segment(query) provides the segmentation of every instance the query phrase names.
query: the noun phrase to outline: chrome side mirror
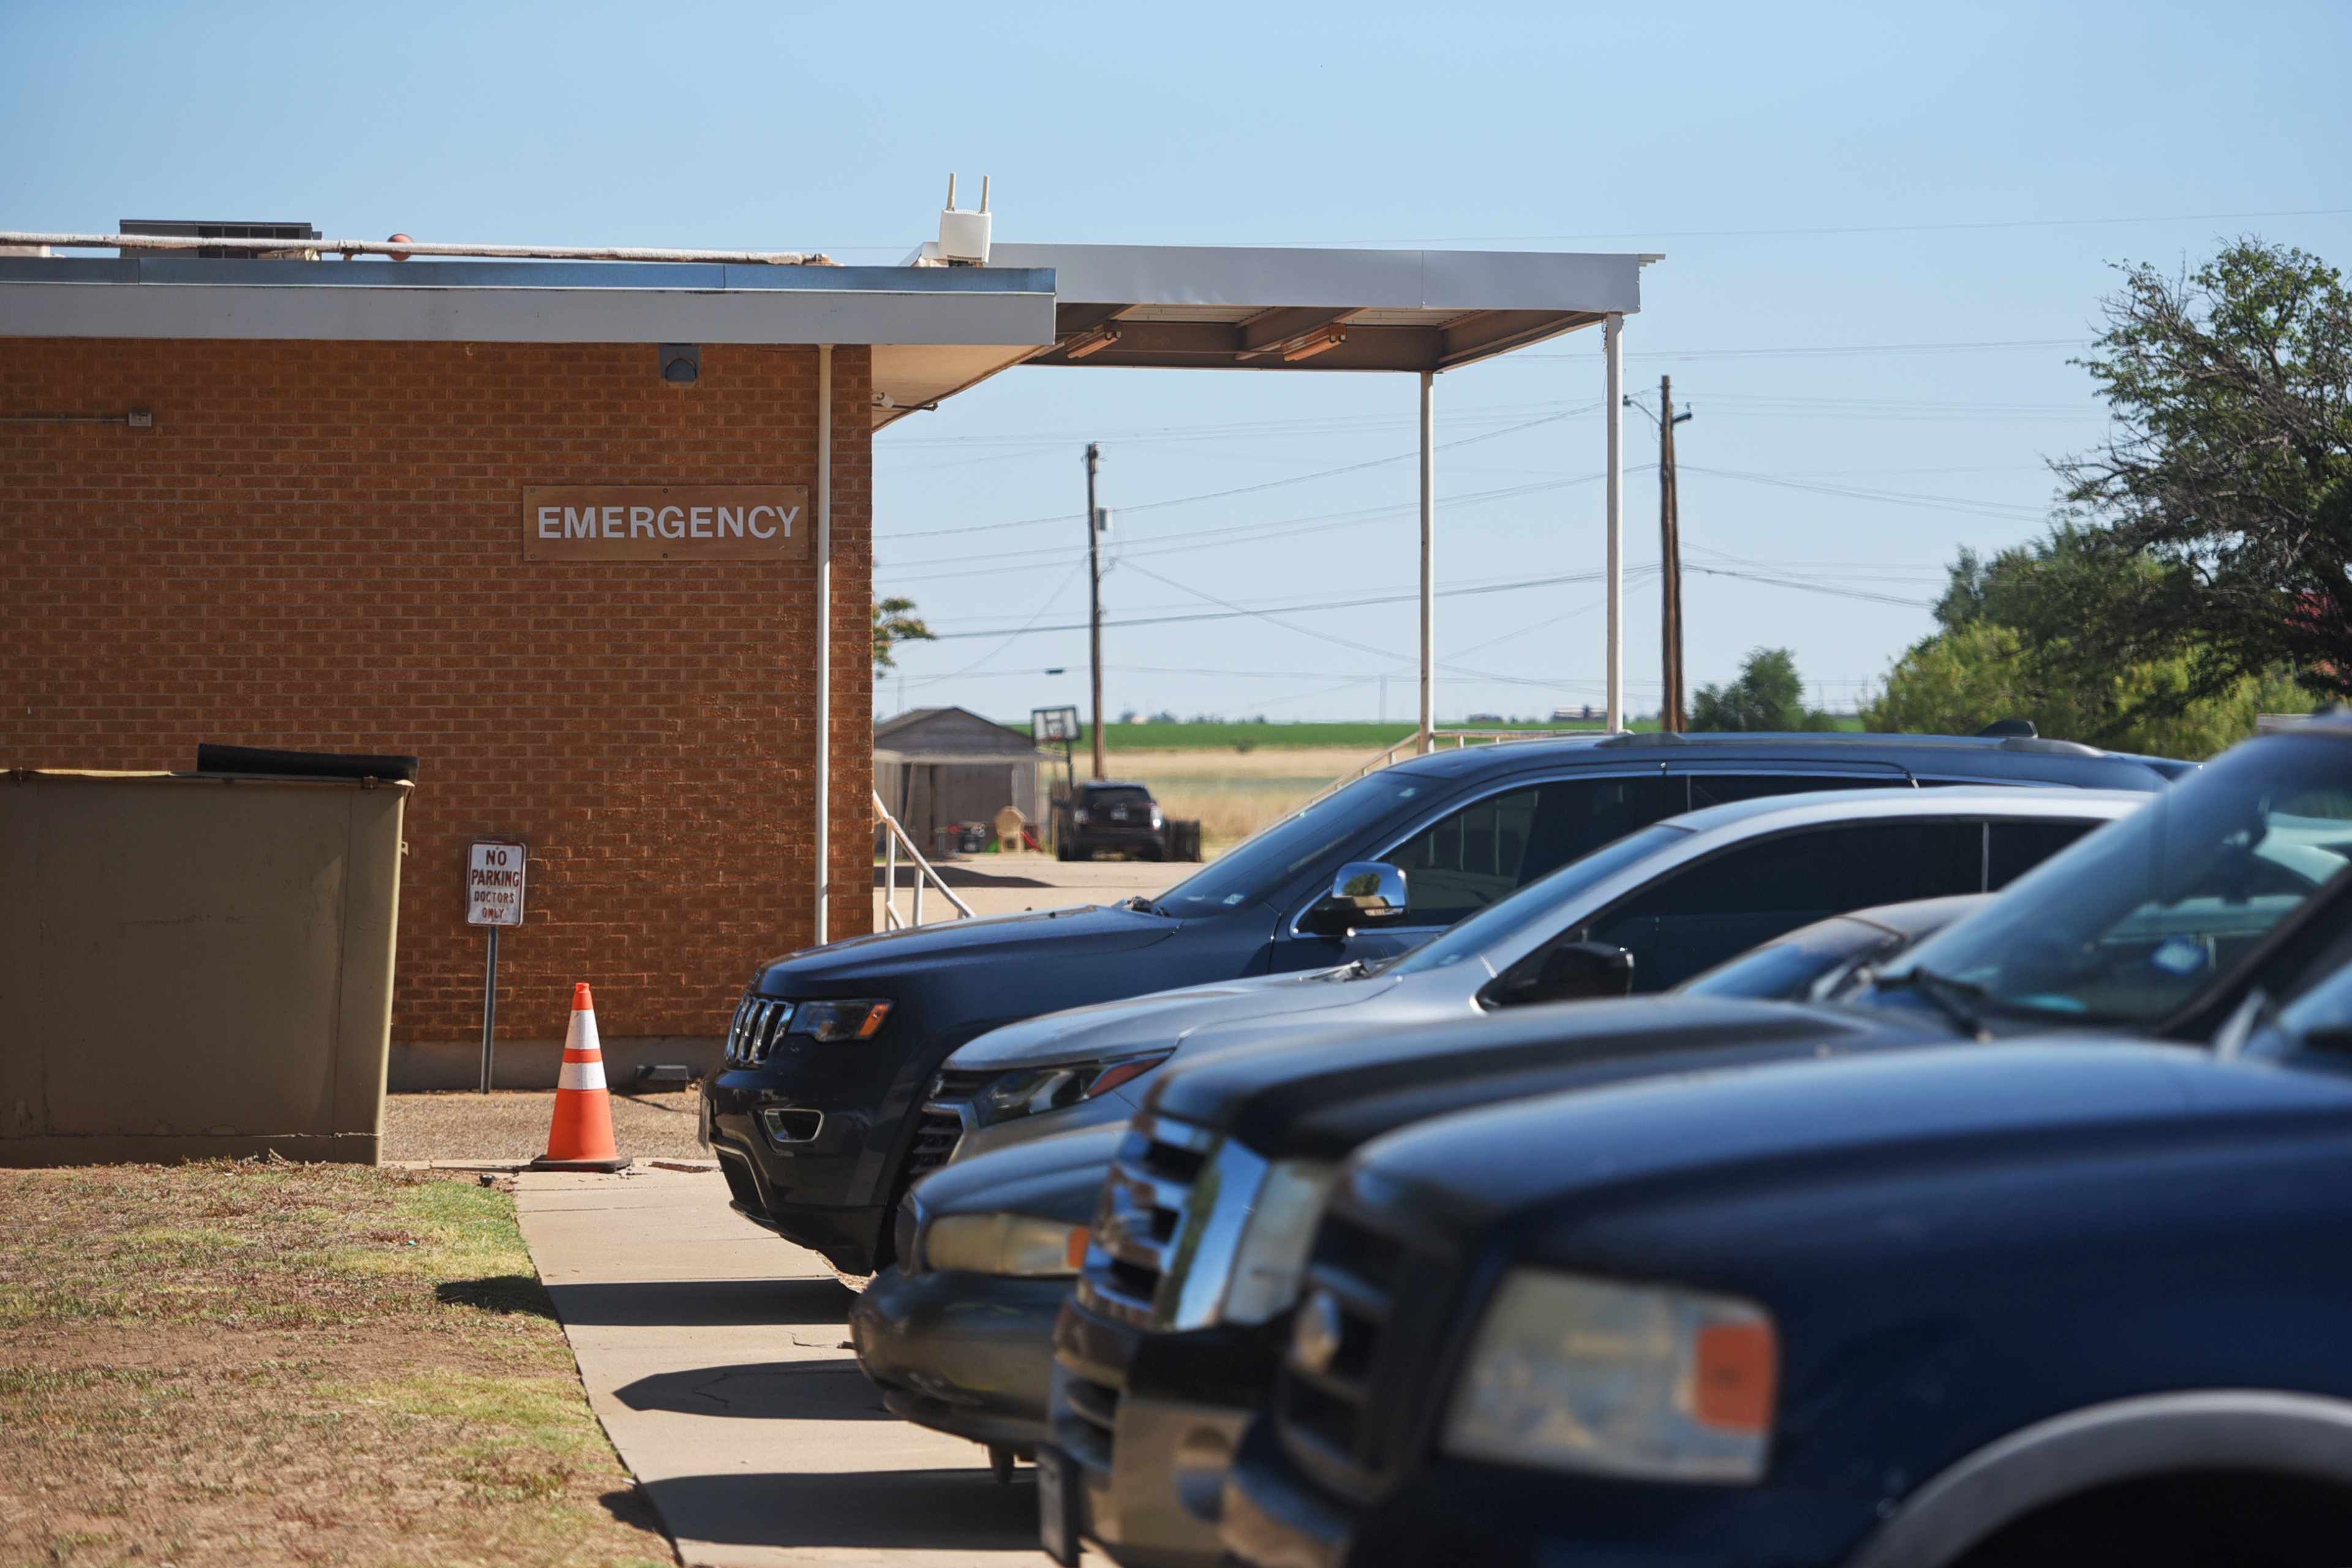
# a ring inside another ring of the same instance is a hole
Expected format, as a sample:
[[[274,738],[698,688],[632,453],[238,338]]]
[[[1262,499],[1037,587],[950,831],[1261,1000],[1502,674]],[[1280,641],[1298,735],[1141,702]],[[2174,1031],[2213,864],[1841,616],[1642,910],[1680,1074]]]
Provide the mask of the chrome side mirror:
[[[1343,865],[1335,876],[1329,893],[1307,910],[1300,922],[1301,929],[1317,934],[1342,937],[1350,931],[1396,924],[1405,920],[1409,906],[1406,874],[1397,866],[1382,862],[1360,861]]]

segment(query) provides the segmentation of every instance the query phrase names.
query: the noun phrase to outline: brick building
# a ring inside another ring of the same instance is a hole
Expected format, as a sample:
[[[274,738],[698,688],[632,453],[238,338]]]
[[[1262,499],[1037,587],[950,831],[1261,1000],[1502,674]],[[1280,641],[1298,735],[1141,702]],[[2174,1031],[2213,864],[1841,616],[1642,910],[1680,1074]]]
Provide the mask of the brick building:
[[[1639,305],[1642,257],[1067,246],[982,246],[985,266],[866,268],[724,262],[245,259],[232,253],[79,260],[0,253],[0,767],[191,768],[199,742],[420,755],[423,773],[408,811],[393,1026],[394,1088],[470,1084],[479,1041],[483,939],[462,921],[465,851],[478,838],[530,846],[529,918],[500,952],[501,1082],[548,1083],[572,981],[591,980],[613,1063],[712,1062],[731,1000],[754,963],[819,935],[819,783],[828,789],[829,938],[870,925],[872,431],[1013,364],[1409,374],[1420,382],[1423,714],[1432,712],[1434,497],[1430,408],[1439,374],[1605,322],[1610,537],[1618,530],[1620,330]],[[814,529],[771,556],[750,540],[802,506]],[[816,660],[830,648],[829,721],[819,726]],[[1613,716],[1619,669],[1613,585],[1609,654]],[[820,637],[819,576],[829,570],[829,637]]]
[[[469,1082],[481,1030],[483,933],[463,923],[462,876],[469,841],[502,837],[530,846],[528,919],[500,953],[501,1081],[548,1081],[573,981],[591,980],[615,1063],[698,1058],[756,960],[813,940],[815,886],[817,558],[693,560],[684,517],[612,523],[640,559],[578,560],[537,551],[529,487],[782,487],[819,498],[820,354],[831,358],[831,936],[870,926],[870,436],[875,425],[1051,342],[1050,273],[940,269],[207,260],[0,260],[0,767],[187,769],[199,742],[421,756],[407,822],[393,1032],[394,1084]],[[698,372],[689,384],[665,379],[656,345],[691,345]]]

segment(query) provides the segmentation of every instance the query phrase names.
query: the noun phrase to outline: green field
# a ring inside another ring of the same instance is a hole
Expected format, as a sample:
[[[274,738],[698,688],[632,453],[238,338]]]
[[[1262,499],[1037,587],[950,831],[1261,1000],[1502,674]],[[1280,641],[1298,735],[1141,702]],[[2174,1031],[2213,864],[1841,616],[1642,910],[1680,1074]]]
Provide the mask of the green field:
[[[1240,722],[1129,723],[1108,725],[1105,731],[1108,749],[1113,752],[1196,750],[1245,746],[1284,750],[1332,747],[1357,749],[1368,753],[1411,737],[1415,731],[1412,723],[1342,722]],[[1596,724],[1547,724],[1506,726],[1511,730],[1576,731],[1601,728]],[[1090,747],[1090,740],[1082,736],[1077,748]],[[1440,728],[1467,728],[1471,726],[1442,723]]]
[[[1115,724],[1106,727],[1107,750],[1113,752],[1171,751],[1339,748],[1359,750],[1368,754],[1411,737],[1415,727],[1402,722],[1143,722]],[[1559,722],[1475,726],[1460,721],[1440,721],[1440,731],[1503,729],[1514,733],[1546,731],[1566,734],[1599,731],[1601,723]],[[1858,718],[1842,718],[1836,727],[1842,732],[1860,732],[1863,725]],[[1654,731],[1659,727],[1655,719],[1637,719],[1630,726],[1636,731]],[[1073,749],[1083,752],[1090,749],[1090,739],[1083,731]],[[1007,727],[1025,733],[1025,726],[1015,724]]]

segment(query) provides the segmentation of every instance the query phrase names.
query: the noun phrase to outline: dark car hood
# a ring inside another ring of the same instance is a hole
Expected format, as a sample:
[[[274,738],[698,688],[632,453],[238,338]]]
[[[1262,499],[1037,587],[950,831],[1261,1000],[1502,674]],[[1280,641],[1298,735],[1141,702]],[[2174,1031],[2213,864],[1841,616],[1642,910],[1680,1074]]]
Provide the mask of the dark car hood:
[[[2352,1116],[2352,1079],[2332,1072],[2215,1058],[2205,1048],[2127,1037],[2074,1036],[1848,1056],[1839,1060],[1655,1078],[1592,1092],[1558,1095],[1417,1124],[1369,1142],[1340,1184],[1349,1204],[1403,1208],[1456,1234],[1484,1228],[1504,1216],[1591,1204],[1603,1189],[1671,1182],[1687,1194],[1695,1182],[1743,1190],[1757,1171],[1803,1161],[1835,1162],[1851,1181],[1865,1181],[1881,1163],[1957,1159],[1971,1147],[2040,1161],[2133,1131],[2162,1136],[2239,1119],[2258,1137],[2280,1117]]]
[[[1293,1045],[1210,1058],[1171,1074],[1153,1089],[1149,1104],[1159,1114],[1227,1131],[1267,1156],[1339,1156],[1389,1129],[1469,1106],[1695,1067],[1832,1054],[1871,1046],[1930,1044],[1952,1037],[1933,1022],[1867,1011],[1732,999],[1663,996],[1605,1002],[1582,1001],[1513,1010],[1488,1017],[1371,1030],[1338,1028]]]
[[[785,955],[764,964],[756,989],[769,995],[805,995],[811,984],[828,989],[844,984],[965,960],[1004,962],[1043,951],[1060,960],[1084,952],[1111,953],[1133,951],[1166,940],[1186,922],[1116,905],[1085,905],[955,921],[851,938]]]
[[[925,1214],[1017,1212],[1082,1223],[1090,1218],[1105,1174],[1128,1131],[1125,1123],[1031,1141],[944,1166],[921,1180],[913,1190]]]

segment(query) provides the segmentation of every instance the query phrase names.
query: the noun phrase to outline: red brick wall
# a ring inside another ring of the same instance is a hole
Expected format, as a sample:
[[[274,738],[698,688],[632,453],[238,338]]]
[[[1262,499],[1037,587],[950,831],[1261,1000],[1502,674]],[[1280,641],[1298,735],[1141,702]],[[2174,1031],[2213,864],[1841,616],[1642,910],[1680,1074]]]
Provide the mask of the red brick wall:
[[[813,921],[814,564],[521,562],[519,489],[530,483],[801,483],[815,487],[815,350],[705,345],[697,385],[660,382],[653,345],[0,340],[0,415],[154,413],[154,426],[0,425],[0,766],[189,769],[199,742],[421,755],[423,777],[408,813],[393,1037],[419,1041],[478,1037],[483,934],[463,924],[461,871],[470,838],[518,837],[533,847],[527,925],[502,940],[499,1035],[519,1039],[561,1034],[572,981],[593,982],[606,1035],[718,1035],[752,963],[810,941]],[[849,346],[835,351],[833,935],[870,929],[871,508],[868,352]]]

